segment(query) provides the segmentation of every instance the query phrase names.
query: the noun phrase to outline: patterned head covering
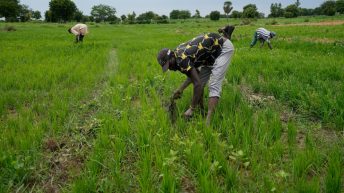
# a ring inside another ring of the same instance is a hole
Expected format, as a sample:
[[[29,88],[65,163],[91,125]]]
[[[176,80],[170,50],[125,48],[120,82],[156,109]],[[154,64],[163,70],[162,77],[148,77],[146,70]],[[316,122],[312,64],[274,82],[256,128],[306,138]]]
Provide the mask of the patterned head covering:
[[[164,49],[160,50],[157,56],[157,60],[160,65],[161,65],[163,72],[166,72],[169,67],[169,63],[167,62],[171,57],[172,50],[171,52],[171,50],[167,48],[162,48]]]

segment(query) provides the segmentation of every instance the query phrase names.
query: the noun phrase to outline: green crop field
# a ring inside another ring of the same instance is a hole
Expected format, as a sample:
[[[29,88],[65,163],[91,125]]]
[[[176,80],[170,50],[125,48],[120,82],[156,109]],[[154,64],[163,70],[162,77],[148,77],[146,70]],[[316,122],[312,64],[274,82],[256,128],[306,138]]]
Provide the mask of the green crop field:
[[[139,192],[152,193],[159,192],[210,193],[233,192],[261,192],[340,193],[344,190],[344,16],[288,19],[263,19],[240,25],[242,21],[233,19],[214,22],[203,20],[174,21],[170,24],[129,25],[89,24],[90,32],[81,44],[73,44],[74,37],[66,32],[72,24],[20,23],[0,23],[0,192]],[[189,121],[184,120],[182,115],[189,105],[192,95],[192,86],[185,91],[182,98],[176,102],[179,116],[174,126],[170,121],[167,111],[169,99],[173,92],[186,78],[180,73],[168,72],[164,75],[156,60],[157,51],[165,47],[174,48],[181,43],[205,32],[213,32],[229,23],[237,25],[232,40],[235,47],[235,52],[223,86],[223,92],[210,127],[205,126],[205,117],[199,112]],[[250,50],[249,46],[254,30],[259,27],[265,27],[278,33],[272,41],[273,50],[257,45]],[[17,30],[9,32],[3,29],[11,25]]]

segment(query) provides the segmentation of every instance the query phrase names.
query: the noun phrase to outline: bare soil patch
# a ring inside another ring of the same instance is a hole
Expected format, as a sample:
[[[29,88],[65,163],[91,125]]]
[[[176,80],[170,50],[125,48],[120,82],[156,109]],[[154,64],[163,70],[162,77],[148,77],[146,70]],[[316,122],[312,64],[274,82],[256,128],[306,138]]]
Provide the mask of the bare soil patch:
[[[192,180],[193,179],[189,179],[191,178],[187,176],[183,176],[181,179],[181,192],[184,193],[194,193],[196,192],[196,188]]]

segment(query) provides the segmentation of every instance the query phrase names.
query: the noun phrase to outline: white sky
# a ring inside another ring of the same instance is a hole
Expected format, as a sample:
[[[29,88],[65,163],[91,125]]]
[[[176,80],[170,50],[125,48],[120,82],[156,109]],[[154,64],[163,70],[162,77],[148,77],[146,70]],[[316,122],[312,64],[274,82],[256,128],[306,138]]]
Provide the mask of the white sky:
[[[212,11],[217,10],[223,13],[223,4],[225,0],[73,0],[77,6],[85,15],[89,15],[93,5],[104,4],[109,5],[115,8],[117,12],[116,15],[120,16],[123,14],[128,15],[126,14],[131,13],[134,11],[137,15],[148,11],[152,11],[160,15],[164,14],[165,15],[169,16],[169,14],[173,9],[184,10],[190,10],[192,15],[194,14],[196,9],[198,9],[203,17],[208,14]],[[232,0],[234,10],[242,11],[243,6],[252,3],[257,5],[259,12],[264,12],[266,17],[270,12],[270,7],[271,3],[282,3],[283,8],[284,7],[290,4],[295,3],[296,0]],[[40,10],[44,18],[44,12],[49,9],[49,4],[50,0],[20,0],[20,4],[25,4],[34,10]],[[319,6],[326,0],[300,0],[302,8],[314,8]]]

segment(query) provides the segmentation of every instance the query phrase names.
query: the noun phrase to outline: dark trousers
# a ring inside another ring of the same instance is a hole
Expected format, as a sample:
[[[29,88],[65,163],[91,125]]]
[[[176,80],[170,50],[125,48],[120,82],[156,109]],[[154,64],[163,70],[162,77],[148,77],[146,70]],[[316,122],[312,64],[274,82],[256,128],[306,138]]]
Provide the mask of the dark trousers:
[[[83,42],[84,35],[80,34],[81,35],[77,35],[76,38],[76,43],[81,42]]]
[[[250,45],[252,47],[257,43],[258,37],[256,36],[258,36],[257,32],[255,32],[253,38],[253,39]]]

